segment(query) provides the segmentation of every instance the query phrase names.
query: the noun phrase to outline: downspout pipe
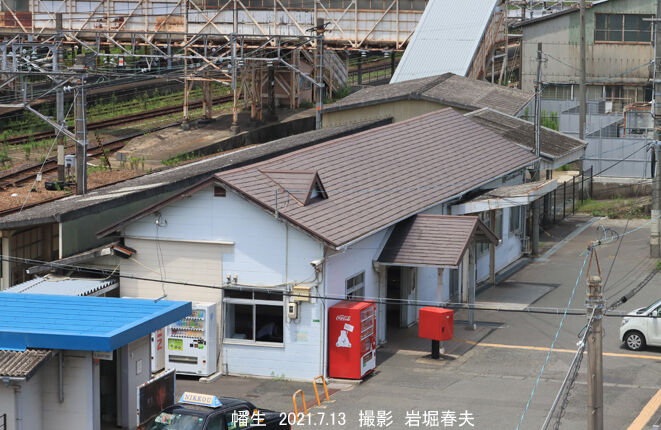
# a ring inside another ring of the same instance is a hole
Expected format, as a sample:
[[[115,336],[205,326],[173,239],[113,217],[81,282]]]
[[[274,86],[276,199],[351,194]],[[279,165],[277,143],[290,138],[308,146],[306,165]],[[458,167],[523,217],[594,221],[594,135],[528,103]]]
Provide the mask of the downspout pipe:
[[[58,399],[59,403],[63,403],[64,401],[64,397],[63,374],[63,355],[62,351],[59,351],[58,356]]]
[[[21,391],[21,386],[18,384],[12,384],[14,391],[14,402],[16,425],[16,430],[23,430],[23,419],[22,412],[23,414]]]

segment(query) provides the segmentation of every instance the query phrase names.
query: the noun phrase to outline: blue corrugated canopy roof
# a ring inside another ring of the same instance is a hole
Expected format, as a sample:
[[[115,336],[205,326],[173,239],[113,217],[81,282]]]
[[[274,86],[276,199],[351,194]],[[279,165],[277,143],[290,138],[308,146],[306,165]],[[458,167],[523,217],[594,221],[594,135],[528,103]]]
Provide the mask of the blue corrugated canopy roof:
[[[154,331],[192,314],[191,302],[171,301],[164,300],[158,302],[142,299],[44,295],[0,292],[0,349],[23,350],[27,348],[39,348],[72,350],[111,351],[149,334]]]

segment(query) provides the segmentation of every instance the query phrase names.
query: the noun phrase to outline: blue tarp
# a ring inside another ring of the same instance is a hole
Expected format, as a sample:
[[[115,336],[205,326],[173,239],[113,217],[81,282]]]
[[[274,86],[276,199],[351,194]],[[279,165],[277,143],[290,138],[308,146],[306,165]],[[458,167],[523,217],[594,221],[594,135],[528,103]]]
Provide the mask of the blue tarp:
[[[163,300],[158,302],[143,299],[91,297],[27,294],[0,292],[0,349],[19,350],[30,348],[100,351],[111,351],[149,334],[161,328],[192,314],[191,302],[171,301]]]

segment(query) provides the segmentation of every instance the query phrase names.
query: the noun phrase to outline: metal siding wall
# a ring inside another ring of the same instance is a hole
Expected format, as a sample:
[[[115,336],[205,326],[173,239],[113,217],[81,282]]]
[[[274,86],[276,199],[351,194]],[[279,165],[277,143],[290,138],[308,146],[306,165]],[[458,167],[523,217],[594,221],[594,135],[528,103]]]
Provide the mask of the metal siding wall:
[[[4,384],[0,384],[0,415],[6,414],[7,426],[7,430],[16,430],[16,420],[14,412],[15,411],[14,398],[14,389],[10,386],[5,386]]]

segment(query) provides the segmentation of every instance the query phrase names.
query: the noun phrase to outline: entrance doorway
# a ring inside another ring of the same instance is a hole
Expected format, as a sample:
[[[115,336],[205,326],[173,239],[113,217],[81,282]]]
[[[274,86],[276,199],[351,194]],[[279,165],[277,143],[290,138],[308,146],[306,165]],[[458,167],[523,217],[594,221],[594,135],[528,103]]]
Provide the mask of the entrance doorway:
[[[386,313],[386,323],[389,328],[405,328],[410,326],[417,321],[417,306],[408,304],[409,301],[415,301],[417,298],[417,269],[412,267],[389,266],[386,273],[387,295],[388,301]]]
[[[112,352],[113,360],[99,360],[99,371],[100,381],[99,385],[100,395],[100,409],[101,429],[106,429],[117,428],[118,420],[117,421],[118,413],[118,350]]]

